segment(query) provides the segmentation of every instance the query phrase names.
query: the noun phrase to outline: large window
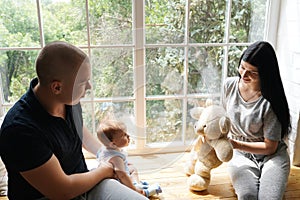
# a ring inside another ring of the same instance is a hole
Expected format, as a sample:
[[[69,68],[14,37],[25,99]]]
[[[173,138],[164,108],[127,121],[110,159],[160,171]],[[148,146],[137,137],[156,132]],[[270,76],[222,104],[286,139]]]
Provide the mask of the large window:
[[[92,80],[93,88],[82,101],[85,123],[94,134],[100,121],[108,117],[114,117],[125,122],[133,139],[132,149],[137,153],[162,152],[169,151],[184,150],[195,137],[193,130],[194,120],[190,117],[189,110],[196,106],[203,106],[207,98],[219,102],[222,83],[225,77],[236,75],[239,56],[245,47],[256,40],[266,40],[270,38],[270,19],[274,18],[274,4],[278,4],[279,0],[274,1],[262,0],[231,0],[225,1],[197,0],[71,0],[0,0],[0,36],[1,112],[5,113],[18,98],[27,90],[30,81],[35,75],[34,67],[35,59],[40,49],[49,42],[59,40],[67,41],[83,49],[90,57],[92,64]]]

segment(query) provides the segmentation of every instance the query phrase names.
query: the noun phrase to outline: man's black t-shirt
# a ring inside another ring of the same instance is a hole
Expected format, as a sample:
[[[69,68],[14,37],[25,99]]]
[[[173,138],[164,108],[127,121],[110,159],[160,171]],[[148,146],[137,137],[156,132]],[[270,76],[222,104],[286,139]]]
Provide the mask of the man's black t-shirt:
[[[8,197],[11,199],[36,199],[44,196],[34,188],[21,176],[19,172],[30,170],[40,166],[49,160],[53,154],[57,157],[64,172],[69,175],[70,174],[86,172],[87,168],[82,151],[82,126],[83,128],[82,112],[80,104],[72,106],[66,106],[66,119],[52,116],[43,108],[36,98],[33,92],[33,88],[37,83],[37,79],[33,79],[29,89],[13,107],[8,111],[1,127],[0,138],[0,155],[7,168],[8,174]]]

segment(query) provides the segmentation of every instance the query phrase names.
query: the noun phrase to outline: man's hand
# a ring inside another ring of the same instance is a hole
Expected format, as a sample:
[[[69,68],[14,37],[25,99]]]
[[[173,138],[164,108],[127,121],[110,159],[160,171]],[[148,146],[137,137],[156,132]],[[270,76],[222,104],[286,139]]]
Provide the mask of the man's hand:
[[[98,168],[101,168],[102,172],[106,175],[106,178],[115,178],[116,174],[115,176],[114,168],[112,164],[113,163],[107,162],[100,162]]]

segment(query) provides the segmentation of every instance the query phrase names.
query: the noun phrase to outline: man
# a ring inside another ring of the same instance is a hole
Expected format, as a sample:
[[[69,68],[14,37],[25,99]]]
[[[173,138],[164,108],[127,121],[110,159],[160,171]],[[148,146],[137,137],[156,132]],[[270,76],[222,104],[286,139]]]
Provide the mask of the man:
[[[36,69],[37,77],[31,81],[30,88],[8,112],[1,127],[0,142],[0,155],[8,171],[8,198],[13,199],[102,199],[146,199],[143,196],[123,186],[114,179],[106,179],[114,176],[113,169],[109,164],[100,166],[92,171],[88,171],[82,151],[82,146],[95,155],[101,146],[97,139],[93,137],[83,123],[80,100],[91,87],[90,82],[91,69],[89,60],[86,54],[74,46],[64,42],[52,42],[42,49],[36,60]]]

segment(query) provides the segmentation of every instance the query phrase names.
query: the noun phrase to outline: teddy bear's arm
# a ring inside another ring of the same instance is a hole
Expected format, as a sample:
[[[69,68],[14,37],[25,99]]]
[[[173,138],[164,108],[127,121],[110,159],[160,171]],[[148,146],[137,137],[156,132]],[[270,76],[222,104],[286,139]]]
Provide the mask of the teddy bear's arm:
[[[233,148],[230,142],[225,138],[220,138],[222,139],[214,140],[210,141],[210,145],[215,149],[216,154],[220,161],[224,162],[228,162],[232,158],[233,154]]]

